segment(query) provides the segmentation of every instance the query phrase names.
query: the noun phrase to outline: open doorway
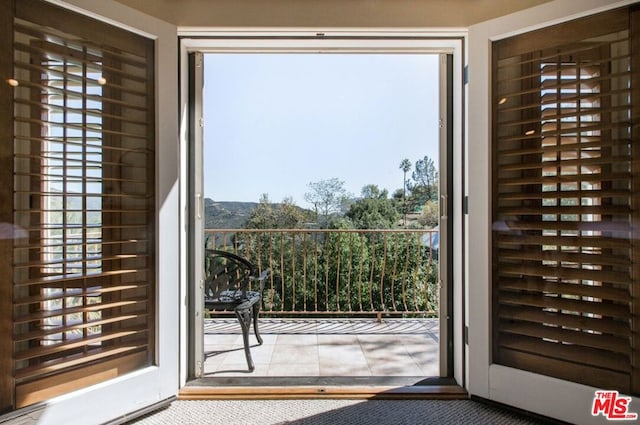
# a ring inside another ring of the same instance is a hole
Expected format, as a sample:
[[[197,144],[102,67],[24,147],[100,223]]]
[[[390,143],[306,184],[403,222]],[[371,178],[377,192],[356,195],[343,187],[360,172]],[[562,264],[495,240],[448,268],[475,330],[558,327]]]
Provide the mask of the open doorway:
[[[451,376],[447,363],[450,330],[440,322],[447,304],[446,251],[448,190],[446,113],[447,54],[324,54],[320,55],[262,54],[217,54],[204,55],[201,65],[204,127],[200,153],[196,150],[195,159],[202,158],[200,186],[193,195],[203,203],[197,209],[203,221],[202,246],[237,253],[271,272],[264,289],[260,325],[262,345],[251,335],[251,351],[256,368],[249,373],[244,357],[240,329],[235,317],[205,314],[203,333],[201,376],[216,378],[318,378],[412,378],[414,383],[427,377]]]

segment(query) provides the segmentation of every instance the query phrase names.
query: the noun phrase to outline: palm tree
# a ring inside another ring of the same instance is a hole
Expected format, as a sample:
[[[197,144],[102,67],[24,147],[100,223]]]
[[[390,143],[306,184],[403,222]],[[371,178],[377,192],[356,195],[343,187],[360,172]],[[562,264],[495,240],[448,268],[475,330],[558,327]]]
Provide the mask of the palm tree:
[[[406,226],[406,216],[407,212],[406,205],[406,189],[407,183],[406,176],[407,172],[411,169],[412,163],[406,158],[401,161],[399,168],[404,172],[403,179],[403,226],[407,227]]]

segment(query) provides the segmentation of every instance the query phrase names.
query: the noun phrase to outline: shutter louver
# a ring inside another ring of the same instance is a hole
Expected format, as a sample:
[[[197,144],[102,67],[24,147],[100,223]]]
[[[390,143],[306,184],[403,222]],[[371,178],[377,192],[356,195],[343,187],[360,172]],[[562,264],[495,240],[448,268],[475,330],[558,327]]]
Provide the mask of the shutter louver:
[[[153,41],[42,2],[16,2],[13,26],[13,77],[19,84],[13,88],[13,182],[4,182],[13,186],[13,221],[19,230],[13,242],[13,272],[4,276],[13,276],[13,363],[16,409],[150,365],[154,359],[155,229],[154,112]]]
[[[629,27],[629,9],[621,9],[495,42],[493,46],[493,227],[492,231],[493,327],[493,359],[496,363],[597,387],[637,394],[640,389],[633,382],[637,379],[633,295],[638,282],[634,230],[638,149],[633,143],[637,122],[632,122],[632,80],[632,33]]]

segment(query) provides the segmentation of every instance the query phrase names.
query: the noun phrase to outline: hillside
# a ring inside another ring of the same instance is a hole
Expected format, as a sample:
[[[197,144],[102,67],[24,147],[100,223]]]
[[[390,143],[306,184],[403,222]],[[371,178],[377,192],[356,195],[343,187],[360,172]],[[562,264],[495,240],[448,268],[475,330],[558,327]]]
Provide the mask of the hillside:
[[[205,212],[205,229],[235,229],[244,228],[246,221],[250,218],[252,211],[260,204],[255,202],[243,202],[215,201],[209,198],[205,198],[204,202]],[[310,210],[295,206],[296,209],[301,213],[303,217],[313,217],[314,213]],[[282,204],[275,203],[271,206],[277,207]]]
[[[204,202],[205,210],[205,228],[210,229],[219,229],[242,228],[253,210],[259,204],[255,202],[233,202],[215,201],[209,198],[205,198]]]

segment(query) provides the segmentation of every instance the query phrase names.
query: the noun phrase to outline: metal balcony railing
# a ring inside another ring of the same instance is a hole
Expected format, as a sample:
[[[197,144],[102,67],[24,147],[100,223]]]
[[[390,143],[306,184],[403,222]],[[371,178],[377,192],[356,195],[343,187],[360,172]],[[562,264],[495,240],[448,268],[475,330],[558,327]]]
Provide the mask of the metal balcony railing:
[[[261,270],[268,267],[271,271],[263,295],[263,313],[287,317],[302,315],[316,316],[384,315],[438,317],[438,230],[352,230],[330,229],[206,229],[205,236],[207,248],[222,249],[248,258]]]

